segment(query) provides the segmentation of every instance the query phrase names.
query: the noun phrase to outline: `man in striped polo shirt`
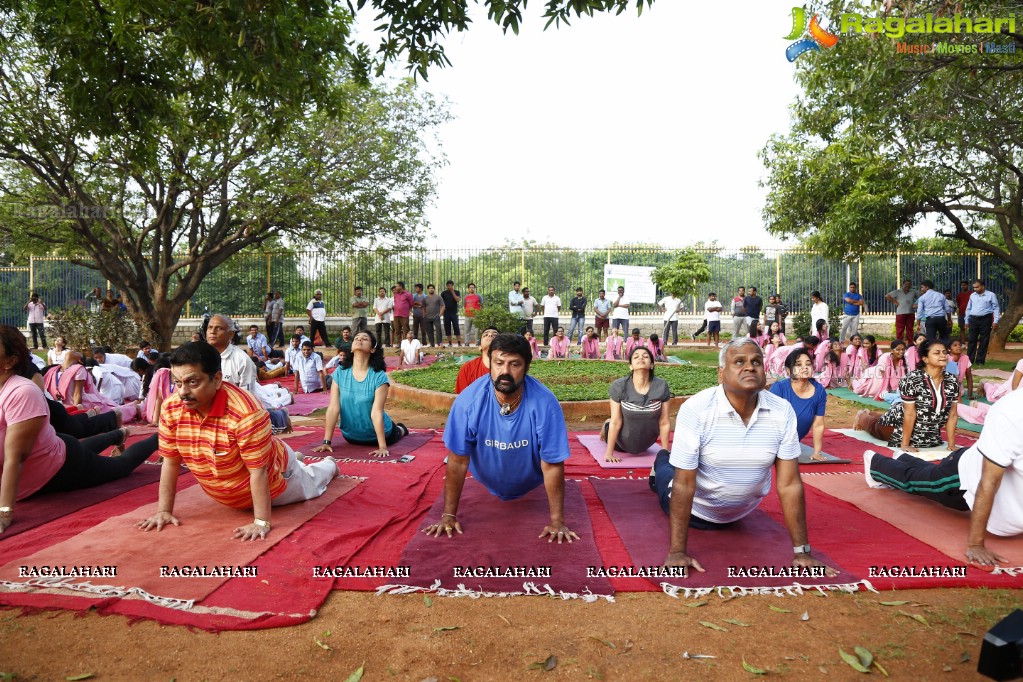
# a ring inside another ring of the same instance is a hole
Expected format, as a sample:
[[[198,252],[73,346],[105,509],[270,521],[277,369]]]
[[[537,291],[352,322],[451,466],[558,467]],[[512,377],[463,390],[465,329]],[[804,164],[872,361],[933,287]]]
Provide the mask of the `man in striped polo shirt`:
[[[798,469],[799,445],[794,410],[787,401],[767,391],[762,351],[756,341],[745,336],[728,342],[719,353],[719,386],[706,389],[687,400],[679,410],[671,452],[658,454],[651,477],[651,486],[659,496],[662,508],[670,516],[670,545],[665,567],[691,567],[701,572],[705,569],[687,552],[688,529],[712,530],[723,529],[752,512],[771,488],[771,467],[777,469],[777,486],[786,525],[793,544],[793,566],[805,567],[824,566],[811,555],[807,537],[803,491]],[[828,575],[838,575],[831,567],[823,567]]]
[[[242,540],[264,539],[271,530],[270,508],[315,498],[324,493],[329,482],[339,474],[335,461],[330,457],[310,465],[300,462],[291,447],[271,434],[269,415],[257,398],[222,379],[220,354],[210,344],[193,342],[181,346],[171,354],[170,363],[175,392],[163,403],[159,428],[159,453],[163,459],[157,513],[137,524],[142,530],[180,524],[172,513],[180,464],[185,464],[208,495],[221,504],[240,509],[253,508],[254,522],[234,529],[233,537]]]

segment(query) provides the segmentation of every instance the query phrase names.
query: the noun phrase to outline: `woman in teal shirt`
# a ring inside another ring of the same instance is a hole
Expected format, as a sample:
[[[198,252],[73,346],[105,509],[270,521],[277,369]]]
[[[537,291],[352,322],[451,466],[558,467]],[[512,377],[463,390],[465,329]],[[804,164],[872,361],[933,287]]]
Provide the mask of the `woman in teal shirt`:
[[[385,369],[383,350],[372,333],[365,329],[354,336],[351,343],[351,352],[333,373],[330,402],[326,412],[324,438],[321,445],[312,449],[316,452],[332,451],[331,441],[335,426],[339,426],[343,437],[351,444],[377,446],[369,455],[377,457],[385,457],[389,455],[388,445],[392,445],[408,434],[408,429],[402,424],[393,422],[384,410],[389,384]]]

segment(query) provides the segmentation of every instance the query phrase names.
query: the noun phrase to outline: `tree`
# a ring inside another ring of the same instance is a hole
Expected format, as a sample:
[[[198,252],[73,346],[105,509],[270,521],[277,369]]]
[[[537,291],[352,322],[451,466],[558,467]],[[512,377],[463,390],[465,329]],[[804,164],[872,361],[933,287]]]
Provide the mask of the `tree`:
[[[402,246],[423,222],[423,209],[433,193],[433,170],[441,160],[429,153],[421,135],[447,116],[437,104],[406,82],[390,89],[370,84],[370,48],[349,38],[356,8],[322,0],[295,3],[290,0],[146,3],[124,0],[64,3],[56,0],[0,0],[0,194],[0,232],[11,237],[21,252],[60,251],[96,269],[125,294],[131,313],[148,322],[155,340],[166,348],[182,309],[207,274],[236,253],[285,234],[295,243],[341,248],[356,245]],[[450,31],[467,29],[466,0],[445,0],[424,12],[422,3],[358,0],[359,9],[371,4],[383,19],[380,68],[405,53],[418,75],[447,62],[437,39]],[[559,3],[551,0],[544,15],[555,24],[595,12],[626,9],[628,0],[590,0]],[[525,2],[485,0],[490,19],[516,32]],[[39,208],[56,207],[60,216],[39,219]],[[636,0],[640,10],[652,0]]]
[[[691,296],[697,292],[698,284],[708,282],[712,276],[705,257],[690,249],[686,249],[678,253],[673,263],[655,268],[651,277],[653,281],[661,290],[678,297]]]
[[[856,255],[869,250],[891,251],[909,244],[911,229],[927,217],[935,218],[939,236],[955,239],[968,247],[992,254],[1015,272],[1016,289],[1004,291],[1004,319],[992,341],[1001,349],[1023,310],[1023,193],[1023,68],[1017,60],[988,52],[899,54],[890,37],[875,34],[842,36],[834,49],[805,55],[797,62],[796,77],[804,91],[792,108],[792,125],[789,134],[773,136],[760,154],[769,172],[765,182],[769,192],[763,216],[771,233],[805,239],[806,245],[834,258]],[[963,5],[945,0],[894,2],[881,6],[831,1],[813,6],[837,28],[841,12],[880,13],[891,19],[925,16],[952,17]],[[897,39],[902,44],[931,46],[937,42],[975,50],[978,40],[1023,47],[1023,33],[1009,33],[1006,24],[999,35],[943,34],[907,34]],[[968,4],[971,17],[1005,17],[1022,4],[983,1]]]

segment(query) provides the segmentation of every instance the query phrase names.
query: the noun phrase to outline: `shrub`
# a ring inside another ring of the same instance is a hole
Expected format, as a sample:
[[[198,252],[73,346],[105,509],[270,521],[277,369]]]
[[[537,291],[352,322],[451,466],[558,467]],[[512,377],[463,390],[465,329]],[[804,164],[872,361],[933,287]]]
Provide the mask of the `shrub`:
[[[476,314],[474,324],[475,329],[482,331],[486,327],[493,326],[498,329],[501,333],[517,333],[523,325],[518,316],[509,312],[506,308],[500,305],[481,308]]]
[[[117,311],[92,313],[81,307],[74,306],[52,312],[49,321],[53,337],[62,336],[66,339],[68,348],[85,353],[94,345],[109,346],[116,352],[134,356],[141,338],[137,325],[131,316]]]

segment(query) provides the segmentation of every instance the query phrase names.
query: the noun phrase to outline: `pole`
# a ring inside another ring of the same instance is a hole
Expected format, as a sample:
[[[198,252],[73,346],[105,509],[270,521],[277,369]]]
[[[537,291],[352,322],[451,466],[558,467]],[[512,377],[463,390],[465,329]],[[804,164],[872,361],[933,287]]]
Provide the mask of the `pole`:
[[[781,284],[780,262],[781,250],[776,253],[776,285],[775,292],[780,294],[781,289],[780,282]]]
[[[897,249],[896,254],[896,287],[900,287],[902,283],[901,270],[901,251]]]
[[[977,279],[980,279],[982,275],[982,256],[979,251],[976,255],[976,265]]]
[[[29,291],[30,293],[34,291],[34,263],[35,259],[34,256],[30,256],[29,281]]]
[[[268,252],[265,253],[266,259],[266,281],[267,285],[266,290],[268,292],[272,291],[271,286],[271,254]]]

